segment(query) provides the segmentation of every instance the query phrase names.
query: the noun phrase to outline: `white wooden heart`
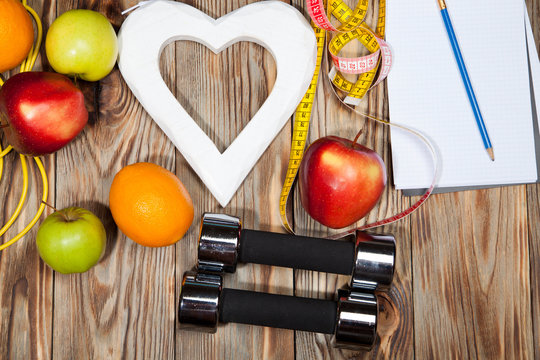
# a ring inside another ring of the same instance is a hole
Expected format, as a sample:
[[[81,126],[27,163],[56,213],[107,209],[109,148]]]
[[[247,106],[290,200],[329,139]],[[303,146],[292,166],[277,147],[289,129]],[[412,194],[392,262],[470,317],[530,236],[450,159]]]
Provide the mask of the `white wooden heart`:
[[[315,68],[317,47],[313,30],[303,16],[295,8],[280,1],[262,1],[245,6],[216,20],[189,5],[172,1],[156,0],[145,4],[130,14],[123,24],[119,33],[119,67],[126,82],[141,104],[175,145],[222,206],[226,206],[249,172],[294,111],[308,87]],[[178,102],[162,79],[159,68],[159,59],[164,46],[176,40],[191,40],[201,43],[217,53],[238,41],[251,41],[259,44],[268,50],[274,57],[277,69],[277,77],[272,91],[266,101],[229,147],[222,153]]]

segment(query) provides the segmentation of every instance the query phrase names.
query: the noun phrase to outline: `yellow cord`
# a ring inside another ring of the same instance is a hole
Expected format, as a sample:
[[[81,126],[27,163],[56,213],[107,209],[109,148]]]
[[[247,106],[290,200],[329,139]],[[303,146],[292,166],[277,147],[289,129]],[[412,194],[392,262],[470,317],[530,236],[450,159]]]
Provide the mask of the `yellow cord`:
[[[12,150],[12,146],[10,144],[7,148],[0,152],[0,157],[2,160],[5,155],[6,155]],[[0,149],[1,151],[1,147]]]
[[[45,209],[48,195],[48,181],[46,172],[43,165],[41,161],[38,157],[34,157],[34,160],[40,171],[43,183],[43,190],[42,201],[39,208],[37,213],[28,225],[18,234],[12,239],[4,244],[0,245],[0,251],[1,251],[10,246],[16,242],[29,232],[31,228],[35,225],[41,216]]]
[[[23,187],[19,202],[16,208],[14,213],[8,221],[0,230],[0,237],[11,227],[11,225],[15,222],[19,215],[25,202],[28,190],[28,171],[26,157],[21,154],[20,157],[23,176]]]
[[[21,71],[31,71],[35,63],[38,56],[41,45],[43,35],[42,24],[40,19],[38,15],[31,7],[27,5],[27,1],[23,0],[23,5],[26,9],[32,16],[36,22],[38,35],[35,45],[32,48],[25,62],[22,63],[27,66],[21,67]]]
[[[0,180],[1,180],[3,173],[3,156],[0,156]],[[0,152],[2,152],[1,142],[0,145]]]
[[[27,226],[13,238],[0,246],[0,251],[12,245],[29,232],[31,228],[35,225],[44,212],[48,195],[48,181],[46,172],[41,161],[38,157],[33,157],[38,167],[41,174],[43,185],[43,190],[42,201],[37,213]],[[22,0],[22,4],[35,20],[37,29],[37,38],[28,55],[21,65],[20,71],[23,72],[32,70],[38,57],[43,35],[42,23],[38,15],[31,7],[27,5],[27,0]],[[20,156],[23,175],[23,188],[20,200],[13,215],[8,221],[0,230],[0,238],[11,227],[16,220],[22,210],[28,191],[28,182],[29,178],[26,157],[21,154]],[[0,145],[0,180],[3,173],[3,159],[12,149],[12,145],[3,150]],[[4,84],[4,80],[0,75],[0,87]]]

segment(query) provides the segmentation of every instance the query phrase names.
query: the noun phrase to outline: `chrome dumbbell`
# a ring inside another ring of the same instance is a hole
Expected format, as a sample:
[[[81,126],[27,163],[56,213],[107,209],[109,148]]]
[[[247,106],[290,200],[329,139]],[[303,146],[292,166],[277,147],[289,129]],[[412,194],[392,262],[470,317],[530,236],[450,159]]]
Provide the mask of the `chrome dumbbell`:
[[[375,341],[378,315],[378,299],[372,292],[362,292],[347,290],[338,290],[337,300],[324,300],[222,288],[222,276],[215,274],[188,272],[184,274],[180,298],[178,316],[181,329],[215,333],[218,323],[239,323],[329,334],[334,334],[333,346],[352,349],[370,349]]]
[[[334,240],[252,230],[242,228],[240,219],[222,214],[205,213],[201,221],[198,249],[198,270],[210,272],[235,272],[237,263],[254,263],[340,274],[351,275],[350,287],[354,289],[371,290],[387,290],[390,286],[394,275],[396,247],[394,237],[390,235],[381,235],[358,232],[340,240]]]

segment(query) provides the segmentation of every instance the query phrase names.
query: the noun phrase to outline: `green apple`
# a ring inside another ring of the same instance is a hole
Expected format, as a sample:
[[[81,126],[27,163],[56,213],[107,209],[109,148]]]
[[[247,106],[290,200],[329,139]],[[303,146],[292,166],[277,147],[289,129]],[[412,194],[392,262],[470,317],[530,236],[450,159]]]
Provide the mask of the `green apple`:
[[[96,11],[81,9],[76,9],[65,12],[54,21],[48,31],[46,39],[46,54],[50,64],[56,72],[70,76],[74,76],[89,81],[97,81],[108,75],[115,65],[118,54],[118,47],[116,34],[112,26],[106,17]]]
[[[70,207],[65,209],[57,211],[47,217],[39,227],[36,240],[38,251],[43,261],[56,271],[66,274],[85,272],[95,265],[100,259],[105,249],[106,241],[106,234],[105,229],[101,221],[91,211],[77,207]]]

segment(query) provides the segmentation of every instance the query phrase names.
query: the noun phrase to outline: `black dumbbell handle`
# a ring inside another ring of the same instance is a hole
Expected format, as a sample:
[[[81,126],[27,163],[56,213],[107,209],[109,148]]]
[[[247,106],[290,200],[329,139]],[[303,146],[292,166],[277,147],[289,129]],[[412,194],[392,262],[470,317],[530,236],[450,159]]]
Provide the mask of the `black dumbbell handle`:
[[[242,229],[240,236],[240,246],[238,256],[238,261],[244,263],[254,263],[331,273],[350,275],[354,266],[355,250],[355,243],[351,241],[345,241],[299,236],[293,236],[286,234],[266,232],[246,229]]]
[[[230,322],[312,332],[334,334],[336,325],[337,313],[337,302],[334,301],[297,297],[231,289],[223,289],[220,297],[219,320],[224,323]]]

